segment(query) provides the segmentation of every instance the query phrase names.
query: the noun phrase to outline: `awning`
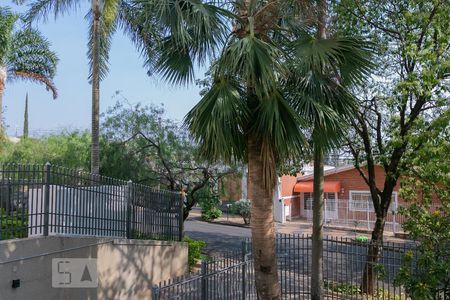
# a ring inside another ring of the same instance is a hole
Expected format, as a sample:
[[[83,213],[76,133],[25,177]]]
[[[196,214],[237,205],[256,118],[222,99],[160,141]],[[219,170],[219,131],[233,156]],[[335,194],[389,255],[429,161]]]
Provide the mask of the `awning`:
[[[297,182],[294,187],[294,192],[313,192],[313,181],[306,181],[302,182]],[[324,192],[339,192],[341,187],[340,182],[338,181],[325,181],[324,184]]]

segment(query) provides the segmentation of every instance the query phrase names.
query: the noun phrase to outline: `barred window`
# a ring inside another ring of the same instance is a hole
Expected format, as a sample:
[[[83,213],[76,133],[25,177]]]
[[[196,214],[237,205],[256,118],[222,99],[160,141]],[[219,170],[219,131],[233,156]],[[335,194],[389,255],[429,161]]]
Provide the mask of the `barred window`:
[[[374,210],[373,203],[371,195],[369,191],[350,191],[349,208],[353,211],[373,212]],[[390,210],[394,207],[396,207],[394,205],[397,194],[395,191],[392,195],[392,198],[389,211]]]
[[[336,201],[336,197],[335,193],[329,192],[324,192],[324,197],[326,205],[326,209],[329,210],[335,210],[336,208]],[[304,195],[304,210],[312,210],[314,193],[309,192],[305,192]],[[329,200],[331,201],[326,201]]]

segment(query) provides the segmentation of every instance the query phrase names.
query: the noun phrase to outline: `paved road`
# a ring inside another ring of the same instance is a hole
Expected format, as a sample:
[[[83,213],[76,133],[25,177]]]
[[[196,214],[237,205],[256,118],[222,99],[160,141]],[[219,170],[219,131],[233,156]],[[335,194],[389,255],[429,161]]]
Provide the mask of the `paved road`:
[[[185,234],[192,238],[206,241],[207,245],[205,251],[209,254],[214,254],[229,251],[240,250],[244,238],[251,236],[250,229],[241,227],[207,223],[193,219],[190,219],[185,222]]]

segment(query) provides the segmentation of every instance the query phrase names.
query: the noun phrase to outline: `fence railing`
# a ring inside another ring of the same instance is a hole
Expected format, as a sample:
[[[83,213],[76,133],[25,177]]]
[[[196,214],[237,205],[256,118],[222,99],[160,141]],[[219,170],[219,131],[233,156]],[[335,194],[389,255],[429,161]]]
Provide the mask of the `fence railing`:
[[[347,238],[329,238],[324,239],[323,254],[323,275],[325,286],[326,299],[376,299],[397,300],[410,299],[403,287],[394,285],[394,279],[401,265],[402,259],[406,251],[415,251],[415,244],[384,242],[379,260],[372,269],[376,270],[374,288],[371,295],[362,293],[361,288],[367,258],[368,242],[360,242]],[[256,299],[253,264],[250,241],[246,239],[243,243],[243,251],[223,258],[216,258],[211,261],[203,262],[201,272],[189,277],[176,278],[153,287],[152,292],[153,299]],[[303,235],[293,235],[277,234],[277,256],[279,277],[283,299],[309,299],[311,282],[311,237]]]
[[[20,238],[43,235],[71,235],[149,239],[180,240],[182,236],[182,199],[180,193],[156,190],[151,187],[121,180],[50,165],[36,165],[0,164],[0,240],[15,238]]]
[[[372,230],[377,218],[373,208],[373,204],[371,200],[361,201],[357,201],[349,199],[325,199],[324,210],[325,226],[341,226],[353,229],[359,229]],[[407,204],[393,201],[388,211],[386,216],[385,231],[398,232],[403,232],[402,224],[405,222],[405,216],[400,213],[400,209],[403,207],[407,208]],[[298,203],[302,206],[297,211],[295,217],[299,216],[305,218],[310,221],[312,221],[312,200],[309,199],[305,201],[303,200]],[[430,211],[434,211],[440,207],[437,205],[430,205]]]

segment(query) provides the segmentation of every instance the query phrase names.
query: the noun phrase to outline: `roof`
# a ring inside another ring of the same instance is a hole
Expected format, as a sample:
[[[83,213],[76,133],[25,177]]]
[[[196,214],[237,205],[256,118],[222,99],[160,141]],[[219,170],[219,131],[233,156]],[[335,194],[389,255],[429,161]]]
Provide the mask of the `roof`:
[[[324,171],[324,177],[334,174],[343,172],[354,169],[356,167],[353,165],[347,165],[343,166],[327,170]],[[310,174],[310,175],[301,176],[297,177],[297,181],[308,181],[313,180],[314,176],[314,174]]]

